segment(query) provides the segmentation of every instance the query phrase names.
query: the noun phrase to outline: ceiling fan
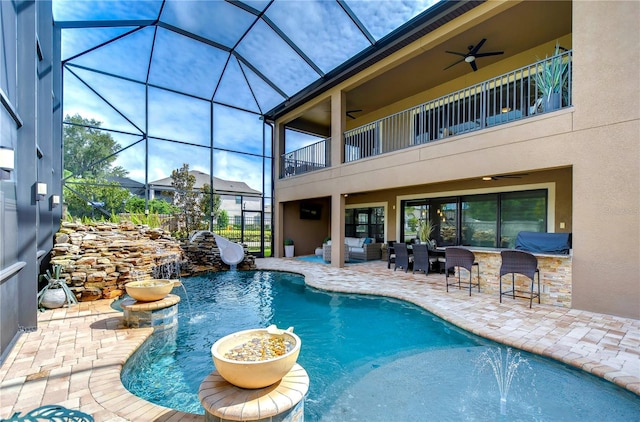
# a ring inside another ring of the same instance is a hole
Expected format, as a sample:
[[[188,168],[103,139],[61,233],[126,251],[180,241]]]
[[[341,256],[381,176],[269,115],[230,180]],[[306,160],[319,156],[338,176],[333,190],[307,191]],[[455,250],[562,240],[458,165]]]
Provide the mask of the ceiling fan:
[[[356,117],[351,113],[355,113],[363,111],[362,109],[355,109],[353,110],[347,110],[345,114],[350,118],[352,119],[356,119]]]
[[[528,173],[522,173],[518,174],[508,174],[502,175],[486,176],[481,179],[486,181],[490,180],[511,179],[516,179],[521,178],[524,176],[528,176]]]
[[[476,59],[482,57],[492,56],[496,55],[500,55],[504,53],[503,51],[497,51],[491,52],[479,53],[479,51],[482,46],[486,41],[486,38],[484,38],[476,45],[468,45],[468,53],[463,53],[451,51],[447,51],[445,52],[463,57],[461,59],[446,67],[444,70],[446,70],[463,61],[469,63],[473,70],[473,71],[477,71]]]

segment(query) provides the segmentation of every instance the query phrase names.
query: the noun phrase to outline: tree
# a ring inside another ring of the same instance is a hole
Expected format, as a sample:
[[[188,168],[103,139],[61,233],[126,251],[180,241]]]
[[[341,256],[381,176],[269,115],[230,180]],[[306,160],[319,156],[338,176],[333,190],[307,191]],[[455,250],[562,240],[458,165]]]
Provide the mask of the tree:
[[[65,177],[63,193],[68,213],[76,217],[96,217],[96,210],[99,217],[110,217],[110,214],[124,211],[124,203],[131,195],[127,189],[121,187],[118,183],[109,181],[109,177],[123,177],[127,175],[127,171],[121,167],[111,167],[116,158],[114,154],[122,148],[108,133],[100,130],[101,122],[91,119],[86,119],[77,114],[73,116],[66,116],[63,132],[64,169]]]
[[[69,213],[75,217],[108,218],[113,213],[119,213],[124,211],[124,204],[131,195],[127,189],[121,188],[116,182],[110,182],[98,181],[93,178],[69,178],[65,183],[63,191],[66,205]]]
[[[151,199],[148,204],[150,214],[174,214],[180,212],[179,208],[174,206],[168,202],[158,199]],[[125,212],[132,213],[143,214],[145,211],[145,199],[136,196],[132,196],[125,202]]]
[[[217,217],[217,227],[220,229],[226,229],[229,223],[229,217],[227,211],[223,209],[219,213]]]
[[[74,178],[92,178],[101,180],[109,176],[125,177],[128,173],[123,167],[111,167],[116,158],[115,154],[122,148],[112,137],[109,133],[105,132],[100,129],[101,122],[93,119],[86,119],[77,114],[73,116],[66,116],[63,134],[64,168],[70,171]]]
[[[201,207],[200,198],[201,194],[194,190],[196,177],[189,173],[189,165],[185,163],[181,169],[173,170],[171,175],[173,190],[173,205],[179,207],[180,211],[176,216],[178,220],[178,233],[186,236],[193,231],[201,228],[204,215]]]
[[[216,194],[209,184],[204,184],[202,188],[202,194],[200,206],[203,213],[207,218],[210,221],[216,220],[220,214],[221,198],[220,196]],[[213,198],[213,209],[211,204]]]

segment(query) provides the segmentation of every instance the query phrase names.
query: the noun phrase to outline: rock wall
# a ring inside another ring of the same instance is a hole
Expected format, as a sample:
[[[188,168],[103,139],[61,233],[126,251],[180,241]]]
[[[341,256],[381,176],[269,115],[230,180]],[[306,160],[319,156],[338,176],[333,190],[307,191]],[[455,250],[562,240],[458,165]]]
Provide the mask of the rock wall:
[[[213,233],[209,231],[197,231],[189,240],[182,243],[182,247],[186,257],[186,267],[183,269],[191,273],[199,273],[209,271],[228,270],[229,266],[222,261],[220,255],[220,251],[216,243]],[[238,270],[251,270],[256,269],[254,256],[249,254],[247,247],[244,244],[244,260],[236,266]]]
[[[125,284],[130,281],[152,278],[176,278],[202,272],[229,269],[220,259],[219,252],[212,234],[208,236],[199,236],[182,244],[162,229],[152,229],[146,226],[129,223],[101,223],[93,225],[63,222],[60,230],[55,236],[51,260],[51,264],[60,264],[64,268],[61,275],[79,300],[85,301],[116,298],[125,294]],[[248,254],[245,247],[245,260],[237,266],[239,270],[255,269],[255,257]]]

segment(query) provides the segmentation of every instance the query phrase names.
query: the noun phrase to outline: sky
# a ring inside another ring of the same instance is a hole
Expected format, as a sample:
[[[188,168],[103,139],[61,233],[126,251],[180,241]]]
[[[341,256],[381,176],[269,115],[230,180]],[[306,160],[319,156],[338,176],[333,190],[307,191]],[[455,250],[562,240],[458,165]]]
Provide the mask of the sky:
[[[263,136],[270,145],[271,131],[260,116],[372,44],[369,37],[378,40],[434,4],[436,0],[344,0],[365,28],[364,32],[357,27],[335,0],[276,0],[272,3],[260,0],[243,1],[258,13],[267,9],[261,19],[239,7],[221,0],[169,1],[143,0],[132,1],[110,0],[53,0],[54,21],[62,27],[62,56],[64,67],[63,114],[96,119],[109,129],[124,151],[119,154],[115,164],[128,170],[130,178],[143,183],[147,165],[149,182],[170,176],[172,170],[188,163],[190,168],[210,173],[209,158],[213,155],[213,175],[222,179],[243,181],[256,190],[270,192],[270,186],[262,183],[263,157],[271,154],[270,146],[263,149]],[[317,141],[316,137],[288,131],[286,151],[291,151]],[[84,28],[82,21],[105,22],[100,27]],[[149,159],[145,160],[144,132],[149,136]],[[144,25],[158,18],[161,24],[158,28]],[[181,31],[192,34],[194,38],[184,36]],[[208,147],[213,142],[213,154]]]

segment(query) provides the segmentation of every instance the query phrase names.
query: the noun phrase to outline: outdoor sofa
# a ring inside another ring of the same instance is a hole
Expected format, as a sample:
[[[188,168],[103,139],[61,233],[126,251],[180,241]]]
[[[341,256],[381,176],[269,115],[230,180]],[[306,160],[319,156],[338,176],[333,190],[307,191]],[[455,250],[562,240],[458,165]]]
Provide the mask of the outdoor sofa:
[[[376,243],[374,238],[365,238],[345,237],[345,260],[363,260],[361,261],[377,260],[381,259],[381,251],[382,243]],[[331,242],[330,239],[327,243],[323,244],[323,259],[329,263],[331,260]]]

